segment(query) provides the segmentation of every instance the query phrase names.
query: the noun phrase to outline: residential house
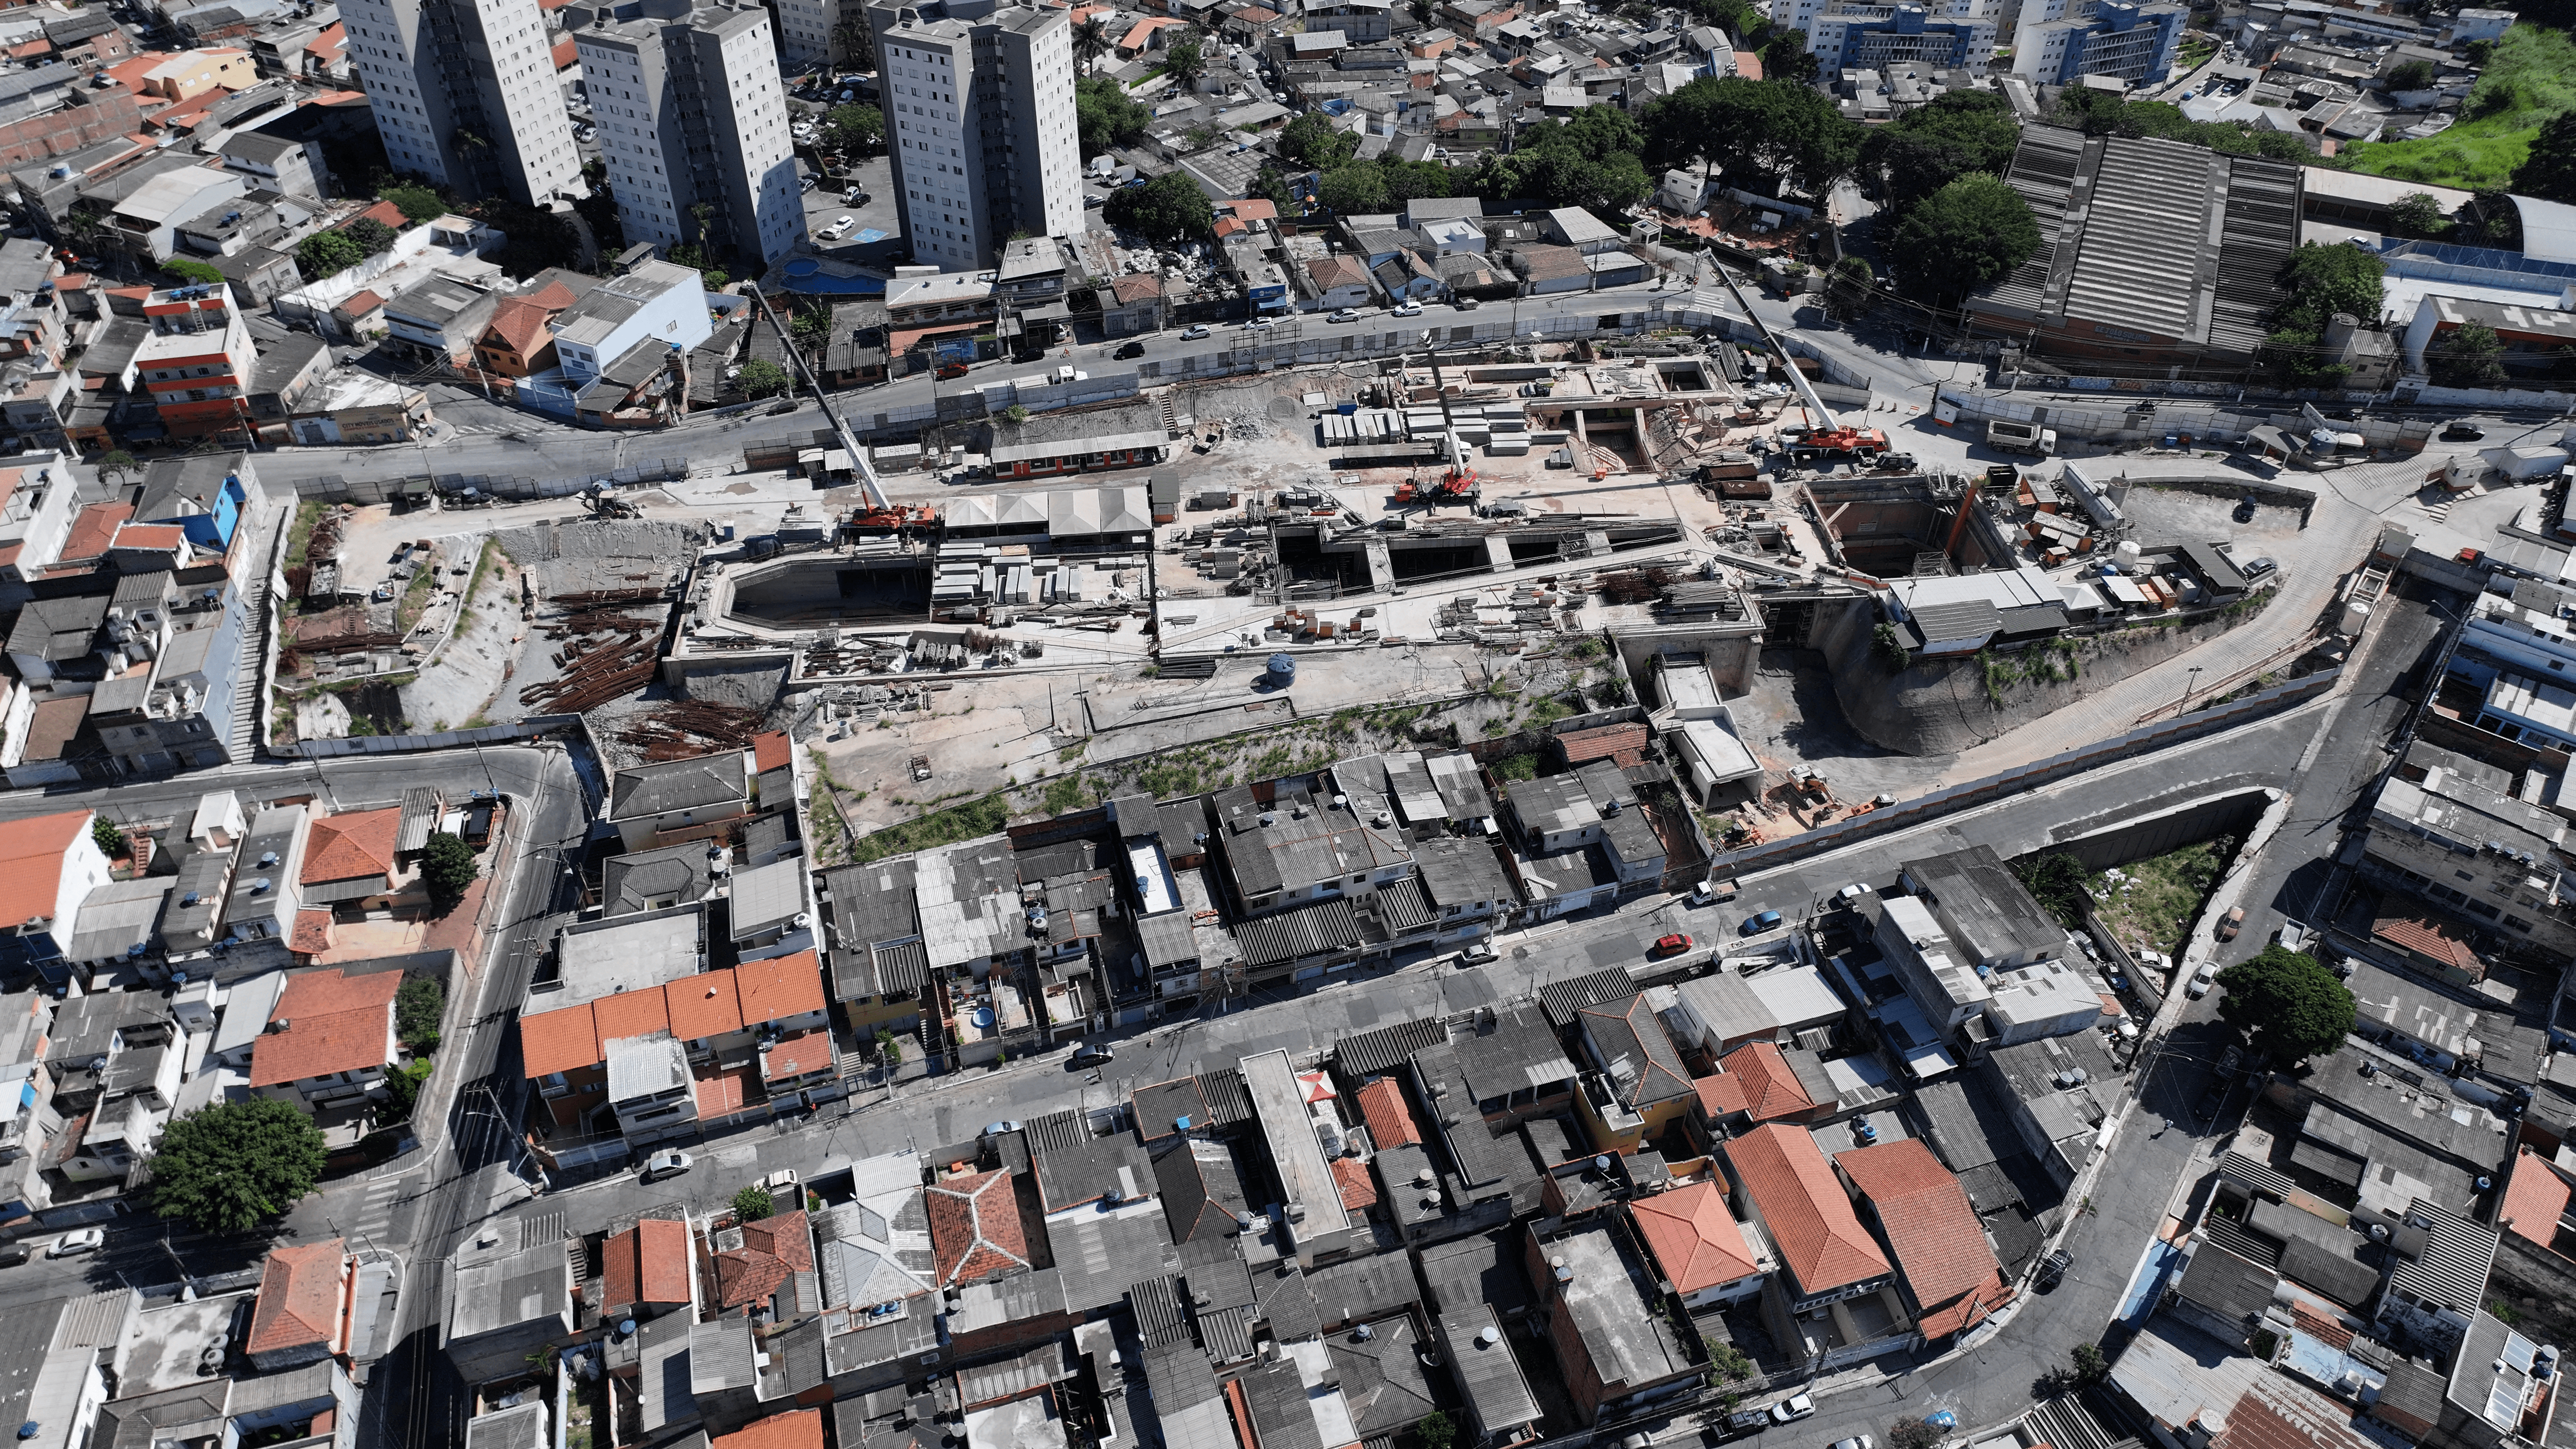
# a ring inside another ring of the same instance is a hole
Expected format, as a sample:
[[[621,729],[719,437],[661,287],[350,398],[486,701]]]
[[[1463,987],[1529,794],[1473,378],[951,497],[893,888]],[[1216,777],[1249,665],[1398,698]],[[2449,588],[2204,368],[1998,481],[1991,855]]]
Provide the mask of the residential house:
[[[314,819],[308,830],[299,884],[303,903],[351,912],[388,909],[420,894],[417,865],[399,862],[395,848],[402,816],[399,806],[373,810],[330,814]]]
[[[684,1220],[648,1216],[609,1236],[605,1243],[600,1308],[604,1318],[647,1320],[685,1309],[696,1316],[698,1274],[693,1271],[693,1248],[689,1226]]]
[[[358,1105],[392,1072],[401,1052],[395,1038],[394,1000],[404,978],[399,970],[381,970],[353,976],[339,968],[320,968],[290,977],[273,1010],[266,1031],[253,1048],[249,1085],[281,1100],[295,1101],[316,1112]]]
[[[1540,1323],[1576,1422],[1585,1425],[1622,1422],[1694,1392],[1706,1374],[1706,1362],[1697,1334],[1674,1327],[1688,1318],[1661,1311],[1654,1279],[1610,1223],[1596,1220],[1551,1234],[1533,1228],[1527,1240],[1527,1272],[1537,1291]]]
[[[0,937],[0,968],[33,971],[56,986],[67,980],[66,952],[78,933],[82,908],[93,892],[108,882],[112,868],[93,835],[94,811],[72,810],[0,823],[0,919],[14,922]]]
[[[244,1350],[253,1368],[268,1373],[319,1361],[347,1351],[354,1308],[356,1265],[340,1238],[320,1242],[272,1248],[264,1264]]]
[[[1006,1170],[965,1171],[934,1180],[924,1193],[937,1283],[943,1290],[1015,1273],[1031,1271],[1029,1250],[1019,1204],[1012,1186],[1013,1174]]]
[[[1116,276],[1094,290],[1103,335],[1113,338],[1150,334],[1164,329],[1168,313],[1164,285],[1159,273],[1141,272]]]
[[[750,813],[752,756],[749,750],[731,750],[694,758],[649,764],[619,771],[612,780],[607,816],[627,852],[724,833],[729,823]]]
[[[1721,1183],[1704,1179],[1655,1195],[1636,1198],[1629,1205],[1630,1222],[1661,1275],[1663,1290],[1678,1296],[1692,1312],[1740,1300],[1760,1291],[1765,1271],[1729,1208]]]
[[[223,139],[220,153],[225,167],[252,177],[255,188],[315,201],[327,196],[331,177],[318,140],[289,138],[245,129]]]
[[[390,297],[385,304],[384,317],[391,339],[417,359],[460,366],[472,359],[474,344],[488,326],[503,295],[496,289],[497,275],[486,267],[462,265],[435,273]]]
[[[1833,1166],[1872,1215],[1895,1260],[1916,1331],[1928,1342],[1937,1342],[1975,1326],[2000,1309],[2014,1295],[1961,1183],[1918,1138],[1902,1138],[1836,1154]]]
[[[1594,1070],[1584,1078],[1577,1109],[1598,1150],[1632,1153],[1665,1133],[1696,1098],[1690,1073],[1643,995],[1631,995],[1621,1000],[1583,1007],[1576,1016],[1581,1042]]]
[[[705,342],[713,333],[703,282],[699,272],[667,261],[647,260],[592,289],[555,319],[554,330],[560,368],[569,383],[590,385],[641,348],[655,356],[672,349],[691,350]]]
[[[465,1383],[478,1384],[525,1371],[530,1358],[551,1346],[568,1343],[575,1328],[574,1283],[570,1256],[562,1239],[524,1231],[520,1222],[503,1220],[497,1233],[467,1239],[450,1258],[446,1330],[442,1347]]]
[[[1881,1289],[1894,1280],[1894,1270],[1852,1211],[1850,1199],[1808,1133],[1783,1123],[1761,1125],[1726,1142],[1721,1153],[1740,1213],[1760,1227],[1779,1252],[1780,1270],[1773,1281],[1788,1315],[1800,1315]]]

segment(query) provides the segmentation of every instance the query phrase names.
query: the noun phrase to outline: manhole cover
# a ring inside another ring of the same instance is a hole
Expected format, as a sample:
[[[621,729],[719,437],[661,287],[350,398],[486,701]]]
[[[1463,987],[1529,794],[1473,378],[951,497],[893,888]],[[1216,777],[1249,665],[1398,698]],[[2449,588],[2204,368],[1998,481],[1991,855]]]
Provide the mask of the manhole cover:
[[[1287,422],[1296,420],[1303,411],[1301,404],[1293,398],[1283,396],[1273,398],[1268,405],[1267,411],[1270,418],[1276,421]]]

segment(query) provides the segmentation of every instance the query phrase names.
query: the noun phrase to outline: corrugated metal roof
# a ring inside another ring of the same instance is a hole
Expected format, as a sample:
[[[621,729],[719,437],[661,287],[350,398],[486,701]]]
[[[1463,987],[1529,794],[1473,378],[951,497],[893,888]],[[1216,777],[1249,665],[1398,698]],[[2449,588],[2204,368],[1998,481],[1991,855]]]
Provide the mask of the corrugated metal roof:
[[[1211,1127],[1224,1127],[1252,1120],[1253,1114],[1248,1088],[1239,1068],[1227,1067],[1200,1074],[1197,1080],[1208,1110],[1208,1122]]]
[[[1624,969],[1607,969],[1546,984],[1539,989],[1539,999],[1551,1022],[1560,1029],[1572,1025],[1582,1008],[1636,994],[1637,985]]]
[[[1072,1109],[1065,1109],[1026,1120],[1022,1127],[1032,1152],[1069,1151],[1080,1149],[1092,1139],[1081,1113]]]
[[[1256,969],[1357,948],[1364,943],[1352,903],[1337,897],[1281,913],[1249,920],[1238,927],[1235,934],[1247,965]]]
[[[1416,1052],[1448,1041],[1447,1025],[1436,1018],[1399,1023],[1341,1041],[1335,1048],[1335,1060],[1342,1073],[1355,1079],[1387,1072],[1404,1064]]]
[[[1142,1342],[1150,1349],[1169,1344],[1186,1344],[1191,1340],[1188,1319],[1183,1309],[1177,1277],[1162,1274],[1130,1286],[1126,1297]]]

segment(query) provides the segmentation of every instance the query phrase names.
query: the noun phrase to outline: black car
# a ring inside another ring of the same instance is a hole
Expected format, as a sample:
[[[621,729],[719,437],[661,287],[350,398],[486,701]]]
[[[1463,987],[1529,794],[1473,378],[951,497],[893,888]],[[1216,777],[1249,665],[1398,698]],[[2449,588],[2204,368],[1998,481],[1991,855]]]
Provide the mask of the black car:
[[[1023,348],[1013,353],[1011,360],[1017,364],[1024,364],[1044,361],[1049,354],[1042,348]]]
[[[1070,1054],[1067,1064],[1068,1070],[1085,1070],[1109,1063],[1115,1056],[1114,1047],[1107,1043],[1081,1044]]]
[[[1113,354],[1113,358],[1121,360],[1140,357],[1144,354],[1145,348],[1141,340],[1131,340],[1118,347]]]
[[[2440,436],[2443,441],[2481,441],[2485,435],[2483,429],[2471,423],[2461,421],[2452,423],[2443,430]]]
[[[2043,1262],[2037,1282],[2042,1291],[2052,1290],[2061,1283],[2072,1265],[2071,1254],[2063,1248],[2054,1252]]]
[[[1733,1412],[1707,1426],[1710,1442],[1723,1442],[1762,1433],[1769,1426],[1770,1420],[1766,1410],[1752,1409]]]
[[[2245,523],[2253,520],[2259,507],[2259,500],[2256,495],[2249,493],[2241,496],[2234,513],[2235,522]]]

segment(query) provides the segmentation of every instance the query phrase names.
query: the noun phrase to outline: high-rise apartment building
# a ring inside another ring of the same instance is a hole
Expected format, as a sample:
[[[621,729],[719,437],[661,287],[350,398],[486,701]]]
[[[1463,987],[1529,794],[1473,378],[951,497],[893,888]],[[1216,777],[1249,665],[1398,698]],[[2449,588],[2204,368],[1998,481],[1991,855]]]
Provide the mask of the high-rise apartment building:
[[[2158,83],[2171,71],[2190,12],[2188,6],[2167,0],[2131,3],[2127,0],[2026,0],[2019,13],[2013,41],[2012,70],[2034,84],[2068,84],[2086,76],[2102,76],[2140,84]]]
[[[552,62],[551,41],[538,0],[347,0],[340,12],[346,27],[348,56],[368,97],[390,164],[396,170],[420,175],[472,197],[500,195],[531,205],[578,184],[581,164]]]
[[[851,60],[856,27],[864,23],[863,0],[773,0],[780,58],[794,67],[838,67]]]
[[[612,193],[629,243],[651,243],[662,253],[683,242],[698,245],[714,258],[764,266],[793,249],[802,233],[803,209],[769,14],[757,4],[692,4],[690,0],[645,0],[614,13],[568,9]]]
[[[944,3],[871,7],[896,204],[914,261],[956,271],[990,266],[1013,233],[1066,237],[1084,229],[1069,12],[987,0],[948,0]]]

